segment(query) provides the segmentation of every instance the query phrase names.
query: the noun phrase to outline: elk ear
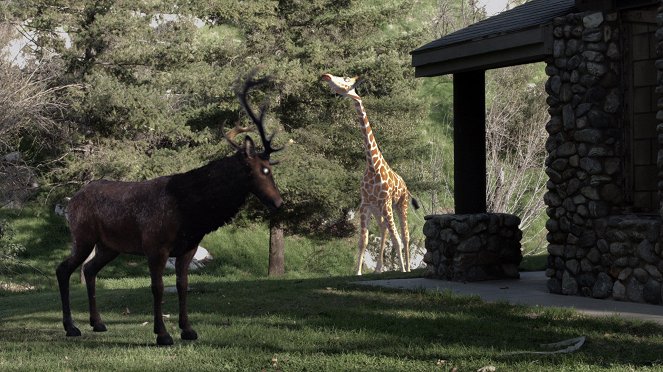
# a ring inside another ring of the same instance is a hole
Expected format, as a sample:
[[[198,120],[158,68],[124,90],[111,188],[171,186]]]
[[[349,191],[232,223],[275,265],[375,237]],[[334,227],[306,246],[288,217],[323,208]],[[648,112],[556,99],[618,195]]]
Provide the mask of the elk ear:
[[[253,158],[254,157],[256,153],[255,149],[255,145],[251,137],[247,136],[244,139],[242,147],[244,151],[245,156],[249,158]]]

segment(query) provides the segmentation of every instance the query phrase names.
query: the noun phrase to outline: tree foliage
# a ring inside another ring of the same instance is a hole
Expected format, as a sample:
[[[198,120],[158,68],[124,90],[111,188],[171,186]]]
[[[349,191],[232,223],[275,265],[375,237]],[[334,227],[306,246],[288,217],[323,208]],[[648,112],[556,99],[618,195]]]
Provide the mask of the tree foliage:
[[[62,85],[57,81],[62,69],[58,63],[26,61],[22,69],[14,64],[7,50],[3,49],[0,53],[0,207],[9,206],[18,207],[32,194],[38,181],[38,170],[40,164],[58,154],[61,148],[67,146],[68,138],[67,119],[63,114],[68,108],[68,102],[60,97],[67,91],[76,87],[72,85]],[[0,45],[6,45],[19,35],[8,23],[0,23]]]
[[[257,1],[216,0],[203,2],[160,0],[137,2],[122,0],[75,1],[71,0],[26,0],[4,4],[3,14],[11,13],[15,20],[27,20],[25,28],[35,31],[39,57],[58,61],[64,67],[58,84],[80,84],[81,88],[60,93],[68,103],[67,120],[72,123],[71,145],[61,149],[64,156],[50,167],[48,175],[51,185],[80,184],[96,178],[140,180],[186,170],[233,151],[223,142],[221,131],[244,119],[232,90],[237,80],[253,69],[275,78],[269,90],[254,97],[256,107],[265,98],[271,103],[268,115],[268,131],[278,131],[276,142],[290,145],[280,154],[281,164],[275,167],[275,178],[287,203],[282,219],[290,229],[307,232],[343,218],[346,211],[359,205],[358,185],[364,166],[363,144],[351,103],[331,95],[318,79],[322,73],[364,76],[367,80],[361,91],[379,144],[389,162],[414,190],[424,182],[409,166],[423,146],[417,125],[426,114],[426,107],[413,95],[419,81],[414,80],[408,53],[427,38],[421,24],[407,21],[407,14],[416,8],[414,0],[368,1],[295,0]],[[72,40],[68,44],[63,32]]]
[[[515,214],[521,218],[521,229],[528,230],[545,211],[543,196],[548,177],[545,173],[545,144],[548,134],[543,130],[549,117],[546,107],[543,68],[542,63],[504,68],[492,71],[487,78],[488,87],[487,130],[487,198],[489,211]]]

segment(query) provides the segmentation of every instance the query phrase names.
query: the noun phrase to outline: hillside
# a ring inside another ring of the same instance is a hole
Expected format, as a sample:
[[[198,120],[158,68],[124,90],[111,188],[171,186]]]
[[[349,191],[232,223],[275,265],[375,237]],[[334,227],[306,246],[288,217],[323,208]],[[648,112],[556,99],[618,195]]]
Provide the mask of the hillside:
[[[351,219],[359,203],[358,183],[363,166],[361,142],[350,103],[331,96],[318,79],[323,71],[363,75],[367,81],[361,88],[379,145],[390,164],[406,181],[423,208],[409,215],[412,240],[421,256],[423,249],[423,215],[453,210],[453,154],[451,115],[451,77],[414,79],[408,54],[413,48],[482,17],[482,12],[457,2],[395,1],[343,5],[322,11],[321,2],[272,8],[269,2],[255,2],[252,6],[222,7],[222,2],[180,9],[180,16],[174,18],[170,2],[153,3],[138,13],[125,3],[66,6],[63,12],[43,11],[24,26],[38,37],[36,53],[42,61],[19,68],[4,61],[2,79],[33,88],[27,91],[39,103],[19,111],[5,110],[1,121],[5,130],[0,153],[21,153],[20,163],[2,162],[3,172],[13,169],[33,169],[36,188],[28,189],[27,209],[3,209],[0,218],[6,220],[3,267],[11,275],[40,288],[40,273],[50,278],[53,267],[67,254],[69,240],[64,222],[52,214],[53,207],[91,179],[140,180],[187,170],[230,152],[220,132],[242,117],[232,89],[236,78],[256,66],[277,81],[266,94],[272,104],[267,116],[270,129],[279,132],[275,141],[290,144],[275,169],[275,178],[289,204],[283,221],[286,232],[287,271],[294,273],[336,275],[349,273],[356,250],[357,218]],[[529,115],[542,100],[544,76],[539,65],[488,72],[489,128],[517,134],[520,127],[531,129],[529,135],[543,134],[543,125]],[[269,216],[253,201],[235,224],[207,237],[203,243],[218,259],[206,270],[217,275],[265,275]],[[543,173],[536,163],[523,165],[527,172],[516,172],[518,158],[508,157],[531,138],[515,139],[492,149],[489,182],[520,174],[529,175],[522,180],[520,198],[511,200],[508,195],[488,195],[495,211],[527,215],[525,253],[544,250],[542,207],[537,203]],[[102,275],[143,275],[130,257],[102,271]],[[4,14],[24,20],[32,10],[3,5]],[[36,26],[40,22],[59,31],[51,34]],[[378,244],[372,237],[369,248],[374,254]],[[63,29],[71,30],[67,41],[60,36]],[[356,36],[362,34],[362,45],[358,48]],[[81,18],[81,14],[94,14],[94,18]],[[11,32],[1,38],[7,44]]]

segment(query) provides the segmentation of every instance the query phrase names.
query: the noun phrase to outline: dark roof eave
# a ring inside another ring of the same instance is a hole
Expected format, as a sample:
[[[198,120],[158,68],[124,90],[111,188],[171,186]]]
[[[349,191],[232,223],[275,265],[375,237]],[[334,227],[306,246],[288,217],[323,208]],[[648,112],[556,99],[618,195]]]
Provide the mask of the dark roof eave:
[[[416,76],[434,76],[472,70],[495,68],[525,63],[540,61],[552,54],[552,40],[551,23],[543,25],[482,39],[431,49],[421,50],[412,52],[412,65],[415,69]]]
[[[563,16],[575,10],[575,4],[576,0],[532,0],[511,9],[485,19],[432,41],[420,47],[413,51],[413,55],[428,50],[451,46],[460,43],[470,43],[474,40],[478,40],[508,33],[516,33],[534,27],[551,22],[555,17]]]

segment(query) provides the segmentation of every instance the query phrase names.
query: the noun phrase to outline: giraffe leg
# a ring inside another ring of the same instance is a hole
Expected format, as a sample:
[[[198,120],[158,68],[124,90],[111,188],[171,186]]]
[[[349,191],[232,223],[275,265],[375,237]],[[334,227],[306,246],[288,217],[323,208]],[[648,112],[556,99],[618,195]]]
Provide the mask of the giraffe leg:
[[[360,236],[358,244],[358,253],[356,273],[358,275],[362,275],[363,259],[366,247],[368,243],[368,225],[370,217],[369,212],[366,207],[362,205],[360,208]]]
[[[397,253],[400,263],[401,271],[404,272],[405,268],[403,256],[403,248],[402,244],[401,239],[395,225],[393,216],[393,212],[391,203],[387,203],[383,209],[383,215],[388,228],[388,230],[392,237],[392,241],[393,247],[397,249]]]
[[[375,273],[381,273],[384,269],[383,265],[384,261],[384,249],[386,244],[386,240],[388,228],[383,218],[376,218],[379,222],[380,234],[380,243],[378,260],[376,266]]]
[[[401,231],[401,236],[403,240],[405,259],[405,268],[407,272],[411,272],[410,249],[410,237],[407,219],[407,213],[409,202],[409,198],[406,194],[401,200],[397,206],[400,221]]]

